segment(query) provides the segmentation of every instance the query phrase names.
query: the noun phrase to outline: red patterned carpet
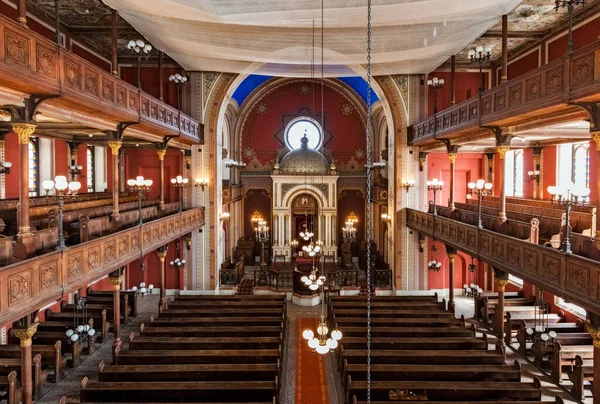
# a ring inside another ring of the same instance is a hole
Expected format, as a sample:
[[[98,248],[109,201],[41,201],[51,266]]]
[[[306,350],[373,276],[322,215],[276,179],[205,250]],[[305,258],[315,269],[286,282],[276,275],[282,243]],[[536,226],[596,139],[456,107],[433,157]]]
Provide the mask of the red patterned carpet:
[[[296,404],[328,404],[326,375],[325,375],[323,359],[318,353],[314,352],[308,347],[307,342],[302,336],[302,333],[307,327],[316,332],[317,323],[317,319],[313,318],[299,318],[298,323],[296,377]]]

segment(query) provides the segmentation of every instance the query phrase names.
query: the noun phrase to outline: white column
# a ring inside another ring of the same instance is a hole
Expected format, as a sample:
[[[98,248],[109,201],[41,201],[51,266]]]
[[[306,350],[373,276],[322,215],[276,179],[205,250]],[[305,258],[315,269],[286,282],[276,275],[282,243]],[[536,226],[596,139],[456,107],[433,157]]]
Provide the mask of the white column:
[[[277,215],[273,215],[273,220],[274,222],[272,227],[273,229],[273,246],[279,246],[279,233],[280,235],[279,228],[279,216]]]
[[[284,233],[285,237],[284,241],[284,245],[289,245],[291,238],[291,216],[287,214],[285,215],[284,226]]]

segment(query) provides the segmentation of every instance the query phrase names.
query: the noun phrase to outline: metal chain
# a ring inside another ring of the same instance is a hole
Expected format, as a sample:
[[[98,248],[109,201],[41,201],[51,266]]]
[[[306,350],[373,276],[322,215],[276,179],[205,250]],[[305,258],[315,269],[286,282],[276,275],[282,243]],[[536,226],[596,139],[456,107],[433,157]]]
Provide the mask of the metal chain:
[[[371,91],[372,93],[371,78],[371,0],[367,0],[367,18],[368,22],[367,29],[367,109],[366,136],[366,174],[367,178],[366,191],[367,195],[366,199],[367,209],[366,214],[367,236],[367,292],[367,404],[371,404],[371,248],[370,244],[371,238],[371,174],[372,176],[371,134],[372,130],[371,125]]]
[[[324,0],[322,0],[321,3],[321,124],[323,140],[322,144],[324,144]]]

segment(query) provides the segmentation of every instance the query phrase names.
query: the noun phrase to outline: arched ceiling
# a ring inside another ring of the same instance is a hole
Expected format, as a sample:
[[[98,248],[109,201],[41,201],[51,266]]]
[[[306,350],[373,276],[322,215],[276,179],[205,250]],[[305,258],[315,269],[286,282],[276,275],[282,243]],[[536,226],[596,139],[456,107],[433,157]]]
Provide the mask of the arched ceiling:
[[[310,77],[313,51],[313,20],[317,26],[317,45],[320,41],[321,1],[317,0],[104,0],[158,48],[167,53],[187,70],[215,71],[298,77]],[[373,0],[372,70],[374,75],[424,73],[432,71],[450,56],[459,52],[497,22],[500,15],[510,12],[520,1],[514,0]],[[325,4],[324,63],[326,77],[356,76],[366,62],[366,0],[326,0]],[[320,65],[320,48],[316,47],[316,64]]]

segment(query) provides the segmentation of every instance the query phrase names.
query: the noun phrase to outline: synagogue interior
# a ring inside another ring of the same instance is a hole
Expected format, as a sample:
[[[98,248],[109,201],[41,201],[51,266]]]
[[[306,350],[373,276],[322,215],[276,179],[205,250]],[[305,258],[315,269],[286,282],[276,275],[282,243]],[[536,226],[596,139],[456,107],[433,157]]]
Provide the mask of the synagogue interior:
[[[0,404],[126,403],[379,404],[403,401],[445,404],[498,404],[600,403],[600,88],[600,0],[0,0]]]

